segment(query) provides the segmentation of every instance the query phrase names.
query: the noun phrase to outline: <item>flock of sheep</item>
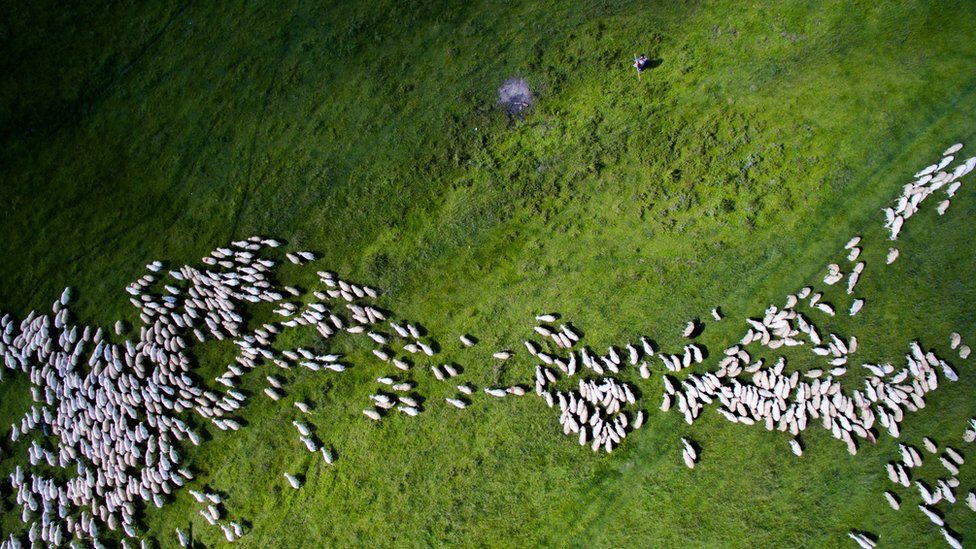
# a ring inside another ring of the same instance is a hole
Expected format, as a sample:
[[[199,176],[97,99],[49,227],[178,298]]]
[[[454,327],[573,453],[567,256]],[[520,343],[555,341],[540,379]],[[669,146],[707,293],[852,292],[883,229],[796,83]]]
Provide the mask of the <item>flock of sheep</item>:
[[[415,323],[389,320],[393,314],[374,305],[380,291],[319,270],[320,288],[309,292],[275,282],[277,261],[267,255],[281,244],[272,238],[252,237],[215,250],[196,265],[166,270],[161,262],[147,264],[148,273],[125,288],[143,324],[130,335],[124,322],[117,322],[112,336],[100,328],[78,324],[71,315],[72,291],[67,288],[48,314],[32,312],[20,321],[7,314],[0,318],[0,352],[6,369],[28,376],[33,406],[10,430],[11,442],[24,444],[30,470],[18,465],[10,479],[26,530],[23,538],[11,533],[0,548],[21,547],[24,541],[57,546],[119,537],[124,547],[144,538],[135,518],[148,506],[163,507],[178,489],[194,481],[194,473],[181,465],[180,446],[202,444],[200,420],[226,432],[243,427],[235,415],[250,397],[237,389],[242,377],[257,368],[303,369],[335,376],[348,368],[341,355],[304,348],[280,349],[279,334],[292,329],[313,329],[325,341],[340,333],[363,338],[384,369],[362,415],[378,422],[393,414],[414,418],[425,411],[412,376],[421,373],[457,389],[444,403],[461,410],[471,405],[479,393],[471,383],[456,383],[464,368],[434,361],[440,346]],[[746,331],[739,342],[724,348],[708,371],[690,372],[709,358],[708,350],[694,341],[705,327],[694,319],[681,332],[686,342],[679,353],[661,352],[647,337],[600,354],[583,345],[581,332],[552,313],[536,316],[535,338],[523,343],[535,363],[535,392],[551,409],[558,406],[561,431],[597,451],[610,452],[645,422],[638,388],[614,376],[631,367],[646,381],[660,362],[663,390],[660,410],[676,409],[691,425],[710,404],[728,421],[791,433],[790,450],[799,457],[805,450],[798,434],[818,422],[854,454],[862,441],[874,442],[876,425],[897,438],[905,414],[924,407],[926,395],[939,387],[939,377],[958,379],[951,364],[917,342],[910,343],[903,364],[861,364],[868,374],[861,389],[845,390],[840,380],[853,365],[859,341],[818,327],[815,318],[835,316],[836,308],[815,288],[807,287],[787,296],[782,306],[771,305],[761,317],[746,319]],[[950,199],[976,164],[976,156],[944,172],[962,145],[954,145],[939,162],[919,172],[886,215],[892,241],[924,200],[943,187]],[[231,341],[237,348],[235,359],[214,381],[220,389],[209,388],[194,378],[193,345],[213,339]],[[865,268],[859,236],[845,246],[846,261],[829,264],[823,282],[829,287],[845,280],[849,316],[858,315],[865,301],[854,294]],[[952,475],[932,487],[915,482],[925,501],[919,508],[937,524],[941,517],[929,508],[939,497],[954,502],[962,453],[946,446],[942,462]],[[231,542],[247,534],[244,527],[226,518],[218,493],[188,490],[203,507],[199,514]],[[789,372],[785,355],[769,363],[758,357],[760,350],[808,349],[823,360],[823,368]],[[334,450],[319,440],[307,422],[292,422],[302,449],[320,455],[327,466],[335,462]],[[275,320],[249,330],[244,306],[262,303],[274,304]],[[904,485],[920,453],[904,445],[903,462],[889,468],[893,480]],[[526,385],[484,386],[484,396],[499,399],[527,395]],[[288,395],[283,379],[266,372],[263,395],[276,402]],[[699,447],[682,437],[682,461],[692,469],[699,460]],[[312,252],[285,253],[285,260],[302,266],[317,259]],[[949,342],[963,360],[971,353],[955,333]],[[289,487],[300,490],[303,477],[287,471],[282,474]],[[872,537],[853,531],[850,537],[865,548],[876,543]],[[463,349],[477,345],[479,340],[468,334],[458,337]],[[313,404],[292,402],[301,415],[314,414]],[[517,354],[507,349],[493,353],[494,360],[508,361]],[[958,548],[959,539],[945,528],[946,541]],[[885,498],[897,509],[899,498],[888,491]],[[897,260],[898,249],[888,250],[887,264]],[[189,541],[183,530],[176,531],[181,546]],[[724,318],[716,308],[710,314],[716,323]],[[969,492],[966,503],[976,507],[976,496]],[[936,209],[945,214],[948,197]]]

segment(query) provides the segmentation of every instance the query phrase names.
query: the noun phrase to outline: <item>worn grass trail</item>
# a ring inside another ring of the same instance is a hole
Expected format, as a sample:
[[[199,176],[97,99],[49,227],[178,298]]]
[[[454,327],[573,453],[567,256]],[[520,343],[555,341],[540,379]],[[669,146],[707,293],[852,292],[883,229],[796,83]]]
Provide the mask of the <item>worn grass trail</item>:
[[[510,3],[292,2],[3,6],[0,97],[0,309],[20,314],[49,305],[67,284],[79,288],[81,319],[107,326],[117,318],[136,320],[122,290],[152,258],[187,263],[235,237],[266,233],[323,253],[322,266],[385,290],[382,305],[426,326],[475,385],[527,380],[533,364],[520,357],[501,370],[488,357],[498,347],[520,348],[536,312],[557,310],[582,329],[594,350],[644,334],[674,350],[683,322],[721,305],[728,320],[707,327],[702,339],[713,352],[742,335],[741,319],[822,278],[822,269],[856,232],[867,240],[863,314],[825,323],[862,340],[861,360],[898,360],[914,337],[946,354],[949,331],[976,336],[972,314],[976,196],[966,183],[944,218],[927,208],[906,228],[897,264],[883,268],[882,208],[913,173],[957,140],[976,151],[976,47],[972,27],[976,4],[940,2],[875,3],[816,1],[749,6],[736,2],[562,4],[542,1]],[[368,424],[359,414],[381,368],[358,343],[336,342],[356,366],[337,378],[289,371],[287,400],[274,405],[258,397],[242,414],[247,427],[186,452],[201,482],[227,493],[227,511],[252,525],[243,546],[455,545],[662,546],[842,546],[851,527],[875,532],[886,546],[941,545],[937,530],[912,508],[896,513],[883,504],[884,465],[898,445],[886,436],[854,457],[817,427],[804,434],[807,453],[796,460],[782,434],[730,424],[709,410],[690,428],[676,415],[656,412],[661,381],[637,382],[652,418],[610,456],[594,455],[560,434],[555,415],[536,398],[483,402],[462,412],[439,405],[450,392],[418,373],[414,376],[430,404],[422,416]],[[924,433],[957,445],[967,418],[975,415],[973,367],[959,363],[961,381],[936,391],[928,407],[908,419],[902,438],[916,442]],[[207,546],[222,542],[185,493],[163,508],[146,512],[145,525],[164,547],[174,545],[173,528],[188,524]],[[290,428],[298,398],[317,405],[311,424],[341,459],[330,469],[305,451]],[[496,87],[513,74],[523,76],[538,93],[538,102],[522,120],[506,118],[494,104]],[[28,404],[21,375],[0,384],[0,436]],[[200,377],[213,377],[229,357],[226,345],[200,348]],[[680,463],[679,437],[688,435],[703,446],[703,460],[693,472]],[[976,519],[960,503],[947,517],[968,542],[976,538]],[[627,66],[635,50],[662,61],[638,82]],[[9,492],[3,492],[2,534],[20,523]],[[314,287],[313,270],[285,269],[285,282]],[[305,474],[305,488],[292,492],[280,476],[286,470]],[[479,346],[461,353],[456,335],[476,334]],[[964,466],[961,488],[973,487],[976,476]],[[260,374],[244,389],[260,394]]]

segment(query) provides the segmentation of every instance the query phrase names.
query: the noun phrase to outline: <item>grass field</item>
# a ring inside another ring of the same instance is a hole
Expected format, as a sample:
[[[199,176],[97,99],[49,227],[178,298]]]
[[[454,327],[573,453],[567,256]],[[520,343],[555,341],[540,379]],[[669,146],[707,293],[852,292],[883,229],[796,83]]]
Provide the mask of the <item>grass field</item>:
[[[860,338],[860,360],[900,362],[913,338],[947,356],[951,330],[976,343],[976,246],[972,239],[976,202],[972,184],[964,184],[945,217],[928,204],[899,238],[900,260],[886,269],[882,211],[914,173],[958,140],[968,144],[962,156],[976,155],[976,2],[545,2],[313,2],[57,3],[5,3],[0,33],[0,309],[20,316],[49,306],[67,285],[79,289],[78,317],[107,327],[117,319],[139,320],[122,289],[154,259],[187,264],[235,238],[264,233],[322,254],[321,267],[384,290],[380,305],[424,325],[475,385],[531,381],[532,363],[524,353],[501,370],[489,356],[494,349],[520,347],[539,312],[558,311],[583,330],[595,350],[646,334],[667,349],[680,348],[683,323],[720,305],[728,320],[707,326],[701,339],[714,353],[741,337],[744,322],[805,284],[818,283],[851,235],[863,234],[868,267],[859,291],[868,304],[854,320],[842,314],[824,325]],[[911,503],[897,513],[884,504],[885,462],[897,458],[897,441],[886,435],[854,456],[819,427],[804,432],[805,456],[790,455],[787,435],[729,423],[710,409],[691,427],[678,414],[657,412],[662,382],[625,375],[640,388],[651,419],[611,455],[595,455],[561,434],[555,413],[538,398],[480,401],[463,412],[442,405],[448,389],[416,375],[430,406],[421,416],[370,423],[359,413],[381,370],[364,344],[336,341],[356,366],[338,378],[291,370],[288,402],[253,401],[241,414],[248,426],[184,451],[202,483],[227,493],[228,515],[248,521],[251,531],[237,543],[249,547],[419,546],[851,547],[850,529],[872,531],[886,547],[941,546],[941,534]],[[958,359],[959,383],[945,384],[904,424],[902,440],[917,444],[924,434],[958,447],[969,418],[976,416],[976,370]],[[195,537],[207,546],[221,545],[220,532],[206,524],[183,492],[164,508],[146,510],[143,526],[162,548],[177,546],[172,528],[192,523]],[[6,374],[0,394],[4,478],[24,451],[9,444],[9,424],[30,405],[26,376]],[[340,457],[331,469],[304,450],[290,426],[296,397],[318,405],[310,421]],[[512,75],[526,78],[538,101],[522,118],[507,117],[496,104],[497,87]],[[976,541],[976,515],[962,504],[940,508],[967,545]],[[199,347],[200,376],[212,380],[231,355],[226,344]],[[0,538],[20,528],[20,512],[4,482]],[[694,438],[703,448],[701,463],[692,471],[681,463],[681,436]],[[638,81],[629,63],[639,51],[661,61]],[[314,269],[284,268],[285,282],[315,287]],[[281,479],[284,470],[305,474],[306,486],[294,492]],[[962,494],[976,486],[976,471],[968,461],[961,474]],[[456,342],[461,332],[478,336],[480,345],[462,354]],[[259,394],[261,374],[244,384]],[[799,353],[791,369],[811,366]]]

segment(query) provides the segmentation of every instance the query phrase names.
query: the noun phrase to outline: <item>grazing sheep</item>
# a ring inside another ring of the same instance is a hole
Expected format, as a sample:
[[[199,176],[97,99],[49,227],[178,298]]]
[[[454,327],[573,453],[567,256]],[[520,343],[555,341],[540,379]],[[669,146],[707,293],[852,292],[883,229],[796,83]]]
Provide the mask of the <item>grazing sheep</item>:
[[[374,421],[379,421],[381,418],[381,416],[377,410],[373,409],[364,409],[362,413],[370,419]]]
[[[298,478],[288,473],[284,473],[284,476],[288,483],[292,488],[297,490],[301,487],[301,483]]]
[[[940,461],[945,468],[949,471],[952,476],[958,476],[959,472],[958,466],[954,463],[952,461],[948,460],[944,457],[940,457]]]
[[[945,525],[943,518],[925,504],[919,504],[918,507],[927,518],[934,524],[941,527]]]
[[[189,547],[189,539],[185,533],[180,529],[176,527],[175,531],[180,547],[187,548]]]
[[[961,542],[956,536],[946,529],[947,528],[941,527],[940,531],[948,544],[954,549],[963,549],[963,546]]]
[[[951,146],[944,151],[943,156],[945,157],[954,154],[963,148],[963,143],[956,143]]]
[[[412,406],[407,406],[401,405],[397,406],[397,410],[402,412],[409,416],[414,417],[419,414],[419,410]]]
[[[888,503],[892,509],[896,510],[900,510],[900,503],[898,499],[895,494],[890,491],[885,491],[884,494]]]
[[[798,457],[803,456],[803,450],[801,444],[795,439],[790,439],[789,444],[792,452]]]

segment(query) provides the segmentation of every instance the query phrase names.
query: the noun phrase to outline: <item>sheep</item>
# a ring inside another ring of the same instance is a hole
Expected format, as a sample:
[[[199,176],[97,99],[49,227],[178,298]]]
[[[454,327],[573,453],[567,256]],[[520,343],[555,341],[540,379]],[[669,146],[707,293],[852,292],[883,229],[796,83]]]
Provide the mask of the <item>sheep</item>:
[[[950,344],[950,348],[954,350],[958,348],[961,342],[961,335],[957,332],[952,332],[949,337]]]
[[[381,419],[381,415],[379,413],[376,409],[364,409],[363,414],[370,419],[374,421],[378,421]]]
[[[506,351],[501,351],[495,352],[492,356],[496,359],[503,361],[509,359],[512,355],[511,351],[504,350]]]
[[[796,439],[790,439],[789,444],[792,452],[798,457],[802,456],[803,452],[802,446],[800,444]]]
[[[962,549],[963,547],[961,542],[955,535],[945,528],[941,526],[940,531],[948,544],[954,549]]]
[[[471,337],[467,335],[461,335],[459,338],[462,344],[466,347],[471,347],[475,345],[475,340]]]
[[[697,453],[693,445],[686,438],[682,437],[681,440],[684,450],[691,458],[693,461],[697,461]]]
[[[554,322],[558,319],[558,315],[554,314],[540,314],[535,317],[535,321],[536,320],[540,322],[550,323]]]
[[[298,490],[301,486],[300,480],[296,477],[288,473],[284,473],[284,476],[288,483],[293,489]]]
[[[875,542],[863,534],[854,531],[848,532],[848,536],[852,539],[863,549],[872,549],[876,546]]]
[[[409,416],[414,417],[419,414],[419,410],[412,406],[407,406],[401,405],[397,406],[397,410],[402,412]]]
[[[925,504],[919,504],[918,507],[923,514],[934,524],[941,527],[945,525],[943,518]]]
[[[410,337],[409,331],[408,331],[403,327],[396,323],[390,321],[389,325],[394,329],[398,336],[405,339]],[[465,340],[465,336],[461,336],[462,344]]]
[[[893,492],[889,491],[885,491],[884,494],[887,501],[891,508],[895,510],[900,510],[900,503],[898,499]]]
[[[718,308],[713,308],[711,311],[711,315],[716,322],[717,322],[723,319],[723,317],[721,313]]]
[[[467,405],[465,402],[458,399],[447,397],[449,398],[445,398],[446,402],[459,409],[463,409],[467,407]]]
[[[890,265],[896,261],[899,255],[899,250],[896,248],[889,248],[886,258],[886,264]]]
[[[180,547],[189,548],[189,539],[185,533],[179,528],[176,528],[175,531]]]
[[[682,332],[682,336],[686,338],[691,338],[695,333],[697,329],[697,324],[694,320],[690,320],[686,325]]]
[[[963,148],[963,143],[956,143],[951,146],[944,151],[943,156],[948,156],[953,154],[957,152]]]
[[[652,343],[649,340],[642,336],[640,339],[643,351],[644,351],[645,355],[649,357],[653,357],[655,353],[655,350]]]
[[[962,345],[959,349],[959,357],[964,360],[969,358],[970,354],[971,354],[971,350],[969,346],[967,345]]]
[[[924,437],[922,440],[924,446],[927,451],[934,454],[938,452],[938,447],[929,437]]]

